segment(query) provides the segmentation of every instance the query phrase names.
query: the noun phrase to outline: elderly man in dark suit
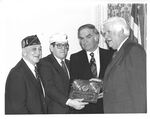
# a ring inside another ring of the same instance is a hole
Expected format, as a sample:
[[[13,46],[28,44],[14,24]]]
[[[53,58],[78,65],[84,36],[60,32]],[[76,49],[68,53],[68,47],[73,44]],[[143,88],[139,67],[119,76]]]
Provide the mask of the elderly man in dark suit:
[[[57,34],[53,34],[50,38],[50,50],[51,54],[45,57],[41,60],[39,64],[40,68],[40,73],[42,77],[44,84],[46,93],[48,108],[48,113],[51,114],[65,114],[70,112],[68,112],[69,107],[72,107],[78,110],[82,109],[88,103],[84,102],[81,101],[84,99],[69,99],[69,83],[70,79],[69,66],[69,60],[66,59],[67,54],[69,49],[68,39],[66,34],[60,33],[55,33]]]
[[[22,40],[22,57],[23,57],[19,62],[10,72],[7,78],[6,86],[5,91],[5,113],[8,114],[41,114],[46,113],[46,105],[44,95],[44,88],[42,87],[42,83],[39,76],[37,78],[38,73],[34,71],[36,66],[36,63],[38,63],[40,58],[42,57],[42,49],[41,44],[37,36],[36,35],[32,35],[27,37]]]
[[[110,47],[117,50],[112,61],[108,66],[105,73],[104,80],[104,109],[104,113],[146,113],[146,60],[146,54],[143,47],[133,41],[133,39],[130,39],[129,35],[130,31],[129,27],[124,19],[120,17],[113,17],[109,19],[103,24],[103,30],[106,41]]]
[[[92,80],[90,79],[97,81],[103,80],[103,75],[104,77],[105,70],[112,57],[113,51],[114,50],[108,50],[98,47],[99,41],[99,33],[95,26],[91,24],[85,24],[78,29],[78,36],[80,45],[82,49],[82,50],[76,53],[71,55],[70,60],[70,66],[71,84],[75,79],[88,80]],[[101,95],[100,97],[97,102],[98,103],[90,103],[87,105],[81,110],[76,110],[72,109],[71,112],[74,113],[103,113],[103,99]],[[93,78],[95,79],[92,79]]]

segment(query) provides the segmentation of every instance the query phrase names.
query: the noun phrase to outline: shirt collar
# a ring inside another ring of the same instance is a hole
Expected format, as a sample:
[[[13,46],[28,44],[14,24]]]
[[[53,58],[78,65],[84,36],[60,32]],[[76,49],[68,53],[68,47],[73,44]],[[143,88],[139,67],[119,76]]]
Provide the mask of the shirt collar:
[[[121,47],[128,38],[128,37],[124,39],[124,42],[123,40],[117,49],[117,51],[119,51]]]
[[[33,73],[34,74],[35,74],[34,69],[35,71],[35,66],[30,63],[29,61],[24,58],[23,59],[29,68]]]
[[[61,61],[63,61],[55,56],[55,54],[54,56],[58,63],[62,66]],[[62,60],[64,61],[66,60],[64,59]]]

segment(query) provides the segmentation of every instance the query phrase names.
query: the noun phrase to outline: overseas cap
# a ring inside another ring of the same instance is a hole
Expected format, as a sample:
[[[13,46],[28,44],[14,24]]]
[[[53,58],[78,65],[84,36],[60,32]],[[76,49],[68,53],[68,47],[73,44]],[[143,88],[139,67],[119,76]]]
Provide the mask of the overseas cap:
[[[22,48],[24,48],[28,46],[35,45],[40,45],[41,44],[37,36],[38,35],[30,35],[32,36],[28,36],[23,39],[21,43]]]
[[[53,34],[50,38],[49,43],[50,41],[50,44],[55,42],[60,43],[64,43],[68,42],[67,38],[68,40],[68,36],[66,34],[62,33],[55,33],[57,34]]]

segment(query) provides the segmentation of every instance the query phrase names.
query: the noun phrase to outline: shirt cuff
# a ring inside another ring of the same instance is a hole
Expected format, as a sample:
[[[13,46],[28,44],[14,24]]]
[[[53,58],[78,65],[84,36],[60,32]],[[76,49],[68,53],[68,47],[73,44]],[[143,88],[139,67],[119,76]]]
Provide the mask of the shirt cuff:
[[[66,103],[66,105],[69,105],[69,103],[71,100],[72,99],[68,99]]]

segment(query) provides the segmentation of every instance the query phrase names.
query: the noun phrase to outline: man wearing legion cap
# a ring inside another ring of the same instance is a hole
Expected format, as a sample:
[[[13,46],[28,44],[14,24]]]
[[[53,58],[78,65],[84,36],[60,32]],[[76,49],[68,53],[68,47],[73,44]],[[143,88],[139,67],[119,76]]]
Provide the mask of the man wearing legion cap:
[[[82,103],[82,99],[69,99],[69,81],[70,77],[69,70],[69,62],[66,58],[69,48],[68,40],[68,36],[66,34],[60,33],[55,33],[57,34],[53,34],[50,38],[50,45],[49,47],[51,54],[47,56],[40,61],[40,73],[44,83],[45,89],[46,97],[48,97],[47,103],[48,105],[48,113],[51,114],[64,114],[69,113],[69,107],[75,108],[75,109],[79,110],[83,108],[87,104],[89,103],[83,102]]]
[[[44,88],[39,75],[38,74],[36,63],[38,63],[40,59],[42,56],[42,49],[41,44],[36,34],[31,36],[29,36],[23,39],[21,43],[22,49],[22,58],[17,64],[14,68],[12,68],[7,78],[5,90],[5,114],[41,114],[46,113],[46,112],[45,93]]]

